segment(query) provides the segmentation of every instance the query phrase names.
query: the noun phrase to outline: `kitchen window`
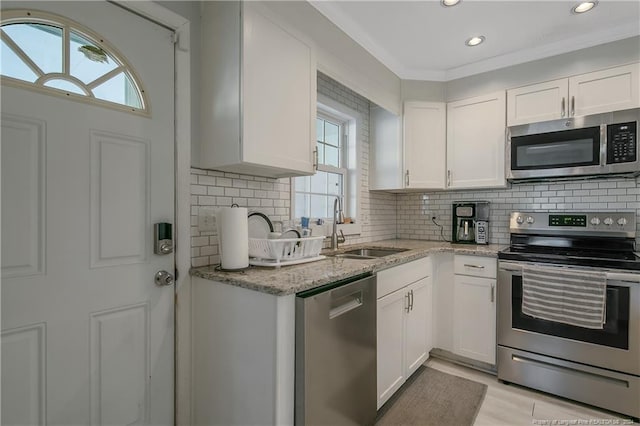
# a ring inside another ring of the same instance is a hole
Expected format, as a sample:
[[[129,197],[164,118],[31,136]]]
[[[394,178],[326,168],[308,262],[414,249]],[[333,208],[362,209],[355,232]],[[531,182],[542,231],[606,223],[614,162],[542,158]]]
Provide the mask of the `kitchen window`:
[[[298,223],[301,217],[310,217],[313,223],[322,218],[327,224],[333,223],[333,206],[336,197],[342,197],[344,217],[349,218],[354,222],[338,225],[346,235],[360,234],[360,222],[357,216],[359,211],[359,190],[358,175],[359,151],[357,141],[362,133],[362,115],[345,106],[319,94],[316,122],[317,171],[314,175],[292,178],[292,218]]]

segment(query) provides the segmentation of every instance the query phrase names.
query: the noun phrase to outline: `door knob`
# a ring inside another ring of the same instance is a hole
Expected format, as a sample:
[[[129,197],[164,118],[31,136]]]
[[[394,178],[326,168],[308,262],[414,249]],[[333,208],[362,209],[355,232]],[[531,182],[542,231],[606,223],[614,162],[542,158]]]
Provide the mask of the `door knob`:
[[[161,270],[156,273],[154,279],[155,277],[155,281],[156,285],[161,286],[169,286],[174,284],[174,278],[172,274],[164,270]]]

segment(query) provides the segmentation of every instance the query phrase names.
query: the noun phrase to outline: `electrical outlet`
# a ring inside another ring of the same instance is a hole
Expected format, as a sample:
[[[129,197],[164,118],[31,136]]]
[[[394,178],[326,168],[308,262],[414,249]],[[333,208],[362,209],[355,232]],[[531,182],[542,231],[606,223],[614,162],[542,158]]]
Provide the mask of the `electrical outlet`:
[[[215,222],[214,209],[201,207],[198,211],[198,228],[200,232],[215,232]]]

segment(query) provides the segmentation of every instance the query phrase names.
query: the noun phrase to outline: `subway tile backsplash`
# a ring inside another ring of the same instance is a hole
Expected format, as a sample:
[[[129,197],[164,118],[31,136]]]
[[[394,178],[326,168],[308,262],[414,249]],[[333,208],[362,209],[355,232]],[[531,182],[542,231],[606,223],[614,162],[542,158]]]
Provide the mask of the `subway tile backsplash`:
[[[451,204],[456,201],[477,200],[486,200],[491,203],[490,224],[490,242],[505,245],[509,243],[508,221],[510,213],[517,210],[546,212],[553,211],[635,211],[637,219],[636,243],[640,248],[640,179],[610,178],[589,180],[573,180],[554,183],[527,183],[513,184],[510,188],[487,190],[435,192],[404,194],[398,196],[397,211],[397,238],[409,238],[431,240],[442,240],[441,228],[432,222],[432,217],[436,217],[435,222],[442,226],[442,235],[449,241],[452,236],[452,217]]]

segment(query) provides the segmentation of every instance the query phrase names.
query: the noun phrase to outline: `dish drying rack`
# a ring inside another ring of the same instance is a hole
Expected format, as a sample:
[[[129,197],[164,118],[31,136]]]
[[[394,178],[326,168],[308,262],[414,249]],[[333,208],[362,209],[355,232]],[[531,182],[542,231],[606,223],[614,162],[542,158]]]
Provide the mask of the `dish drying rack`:
[[[326,257],[319,254],[323,245],[324,236],[317,237],[292,238],[276,239],[249,238],[249,264],[257,266],[269,266],[274,267],[298,264],[320,260]]]

